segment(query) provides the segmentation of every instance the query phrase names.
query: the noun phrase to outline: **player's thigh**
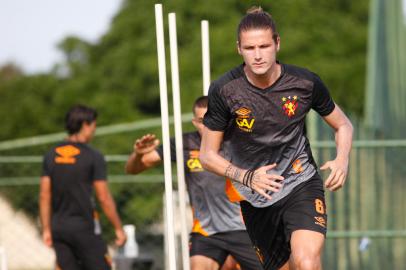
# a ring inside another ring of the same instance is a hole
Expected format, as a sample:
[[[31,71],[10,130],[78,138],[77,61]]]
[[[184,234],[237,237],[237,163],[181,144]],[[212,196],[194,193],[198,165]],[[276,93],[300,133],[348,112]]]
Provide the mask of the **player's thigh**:
[[[221,270],[239,270],[241,269],[237,262],[235,260],[231,255],[229,255],[224,263],[221,268]]]
[[[96,235],[93,233],[85,233],[80,233],[76,234],[75,239],[75,244],[79,251],[77,255],[80,259],[83,265],[86,270],[111,270],[111,260],[107,250],[107,247],[100,235]]]
[[[302,261],[313,261],[317,264],[319,263],[323,246],[325,241],[325,237],[322,233],[314,231],[306,230],[297,230],[292,233],[291,238],[291,250],[292,252],[291,257],[295,263]]]
[[[219,269],[223,264],[229,254],[226,249],[223,241],[218,237],[214,235],[210,236],[204,236],[196,233],[192,233],[190,240],[190,252],[191,262],[198,268],[192,268],[193,270],[200,269]],[[199,268],[199,263],[200,265],[210,268]]]
[[[54,240],[53,245],[54,249],[55,249],[57,265],[57,269],[66,270],[80,270],[80,266],[79,266],[77,257],[76,257],[72,248],[68,243],[63,242]]]
[[[194,270],[218,270],[220,266],[218,262],[215,260],[211,258],[205,256],[199,255],[195,255],[190,258],[191,269]]]
[[[317,174],[294,191],[294,196],[287,203],[283,216],[285,228],[290,235],[291,257],[290,259],[296,267],[305,265],[309,265],[304,269],[318,269],[320,265],[320,256],[324,243],[327,230],[327,214],[324,195],[323,182]]]

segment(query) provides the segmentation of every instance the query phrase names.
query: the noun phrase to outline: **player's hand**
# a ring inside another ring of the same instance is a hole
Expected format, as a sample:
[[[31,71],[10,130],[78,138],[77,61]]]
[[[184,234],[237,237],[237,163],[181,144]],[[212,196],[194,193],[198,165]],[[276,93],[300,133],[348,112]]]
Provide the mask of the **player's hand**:
[[[123,229],[121,228],[116,230],[115,231],[116,238],[115,240],[115,244],[120,247],[124,245],[127,239],[126,235]]]
[[[278,192],[282,186],[283,184],[280,182],[284,180],[284,177],[280,175],[274,174],[268,174],[267,171],[272,169],[276,167],[277,166],[274,162],[274,164],[264,166],[258,169],[254,172],[254,175],[251,184],[251,188],[258,193],[267,198],[270,200],[272,197],[265,192],[267,191]]]
[[[148,153],[156,149],[160,142],[156,137],[154,134],[147,134],[145,135],[139,139],[136,140],[133,147],[136,154],[143,155]]]
[[[52,235],[50,230],[44,230],[42,234],[42,238],[45,245],[49,247],[52,247]]]
[[[348,171],[348,165],[349,161],[348,158],[346,159],[336,159],[331,161],[327,161],[324,165],[320,167],[321,170],[325,170],[329,169],[331,170],[330,174],[326,180],[325,183],[325,187],[331,191],[335,191],[341,188],[344,184],[345,183]]]

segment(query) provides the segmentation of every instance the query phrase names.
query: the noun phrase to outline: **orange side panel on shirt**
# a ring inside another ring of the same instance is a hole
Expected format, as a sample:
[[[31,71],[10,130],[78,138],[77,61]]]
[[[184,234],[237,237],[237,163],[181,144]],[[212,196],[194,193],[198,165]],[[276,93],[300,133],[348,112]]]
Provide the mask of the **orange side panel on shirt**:
[[[303,172],[303,170],[302,165],[300,160],[299,159],[295,161],[294,162],[292,165],[293,170],[297,173],[299,173]]]
[[[198,233],[204,236],[208,236],[208,234],[202,227],[199,220],[198,219],[194,219],[193,225],[192,232],[197,233]]]
[[[227,193],[228,199],[232,202],[239,202],[245,200],[245,199],[237,190],[233,185],[230,179],[226,179],[225,189],[226,195]]]

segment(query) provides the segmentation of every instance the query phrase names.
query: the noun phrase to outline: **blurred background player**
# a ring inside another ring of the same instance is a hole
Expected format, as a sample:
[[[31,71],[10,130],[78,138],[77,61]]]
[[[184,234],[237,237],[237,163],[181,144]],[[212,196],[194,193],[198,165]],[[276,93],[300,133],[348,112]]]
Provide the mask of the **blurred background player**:
[[[103,155],[87,145],[92,139],[96,129],[97,112],[93,109],[82,105],[76,105],[70,109],[65,118],[65,127],[69,134],[66,140],[53,147],[44,157],[40,188],[40,215],[42,226],[43,240],[46,245],[55,249],[58,267],[64,270],[79,269],[91,269],[98,270],[111,269],[111,261],[107,251],[107,247],[101,236],[101,229],[92,194],[94,190],[98,200],[105,214],[114,227],[116,238],[115,242],[119,247],[125,243],[126,237],[112,197],[107,184],[106,165]]]
[[[239,203],[230,202],[225,190],[231,188],[224,178],[204,170],[199,162],[199,153],[203,126],[202,122],[207,109],[208,100],[205,95],[196,100],[193,106],[194,117],[192,121],[197,131],[183,134],[183,140],[186,184],[193,212],[193,226],[190,238],[190,253],[192,270],[217,270],[223,265],[229,269],[238,269],[233,258],[237,261],[243,270],[256,269],[262,269],[247,233],[242,218]],[[127,161],[126,168],[126,173],[137,174],[161,163],[163,159],[163,149],[155,135],[148,134],[135,141],[134,150]],[[171,153],[172,161],[176,161],[175,146],[175,140],[171,139]]]

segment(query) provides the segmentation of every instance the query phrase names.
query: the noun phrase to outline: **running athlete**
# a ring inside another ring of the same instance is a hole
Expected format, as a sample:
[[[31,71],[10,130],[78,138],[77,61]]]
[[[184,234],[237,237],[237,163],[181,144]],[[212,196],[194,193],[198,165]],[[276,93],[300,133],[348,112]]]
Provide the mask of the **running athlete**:
[[[325,187],[332,191],[341,188],[346,180],[353,129],[349,120],[342,111],[333,101],[326,87],[318,76],[306,69],[281,63],[276,57],[280,47],[280,39],[274,22],[271,16],[260,8],[253,7],[241,21],[238,27],[238,51],[244,60],[243,64],[233,69],[212,83],[209,92],[208,111],[205,116],[200,158],[204,168],[217,174],[234,180],[233,185],[240,195],[242,212],[248,232],[265,270],[288,269],[313,270],[321,269],[321,253],[325,238],[327,222],[323,182],[317,171],[317,166],[312,157],[309,142],[304,133],[305,117],[311,108],[317,111],[335,132],[337,155],[335,159],[325,163],[320,169],[331,169],[330,174],[325,182]],[[230,163],[219,154],[223,139],[228,141],[227,148],[232,159]]]
[[[55,249],[58,269],[69,270],[85,269],[90,270],[104,270],[111,269],[111,261],[107,251],[107,245],[102,241],[100,225],[92,196],[94,190],[104,212],[114,227],[116,236],[116,243],[119,247],[125,243],[126,237],[112,197],[109,190],[106,179],[106,164],[102,154],[87,145],[93,137],[96,127],[97,112],[92,108],[76,105],[65,116],[65,126],[69,134],[68,138],[51,149],[44,157],[40,189],[40,215],[43,233],[43,240],[46,245]]]
[[[232,188],[231,181],[228,186],[224,178],[203,170],[199,160],[199,152],[200,148],[203,117],[207,110],[208,98],[204,96],[197,99],[193,106],[194,117],[192,121],[197,131],[183,134],[185,169],[185,175],[188,192],[193,211],[194,222],[190,239],[190,258],[192,270],[217,270],[224,264],[227,256],[231,255],[239,264],[243,270],[250,269],[262,269],[254,251],[245,227],[243,223],[239,204],[230,202],[226,192],[232,195]],[[134,151],[128,159],[126,167],[127,173],[137,174],[160,163],[163,159],[163,146],[158,147],[159,142],[154,135],[148,134],[135,141]],[[175,162],[175,141],[171,140],[171,157]]]

